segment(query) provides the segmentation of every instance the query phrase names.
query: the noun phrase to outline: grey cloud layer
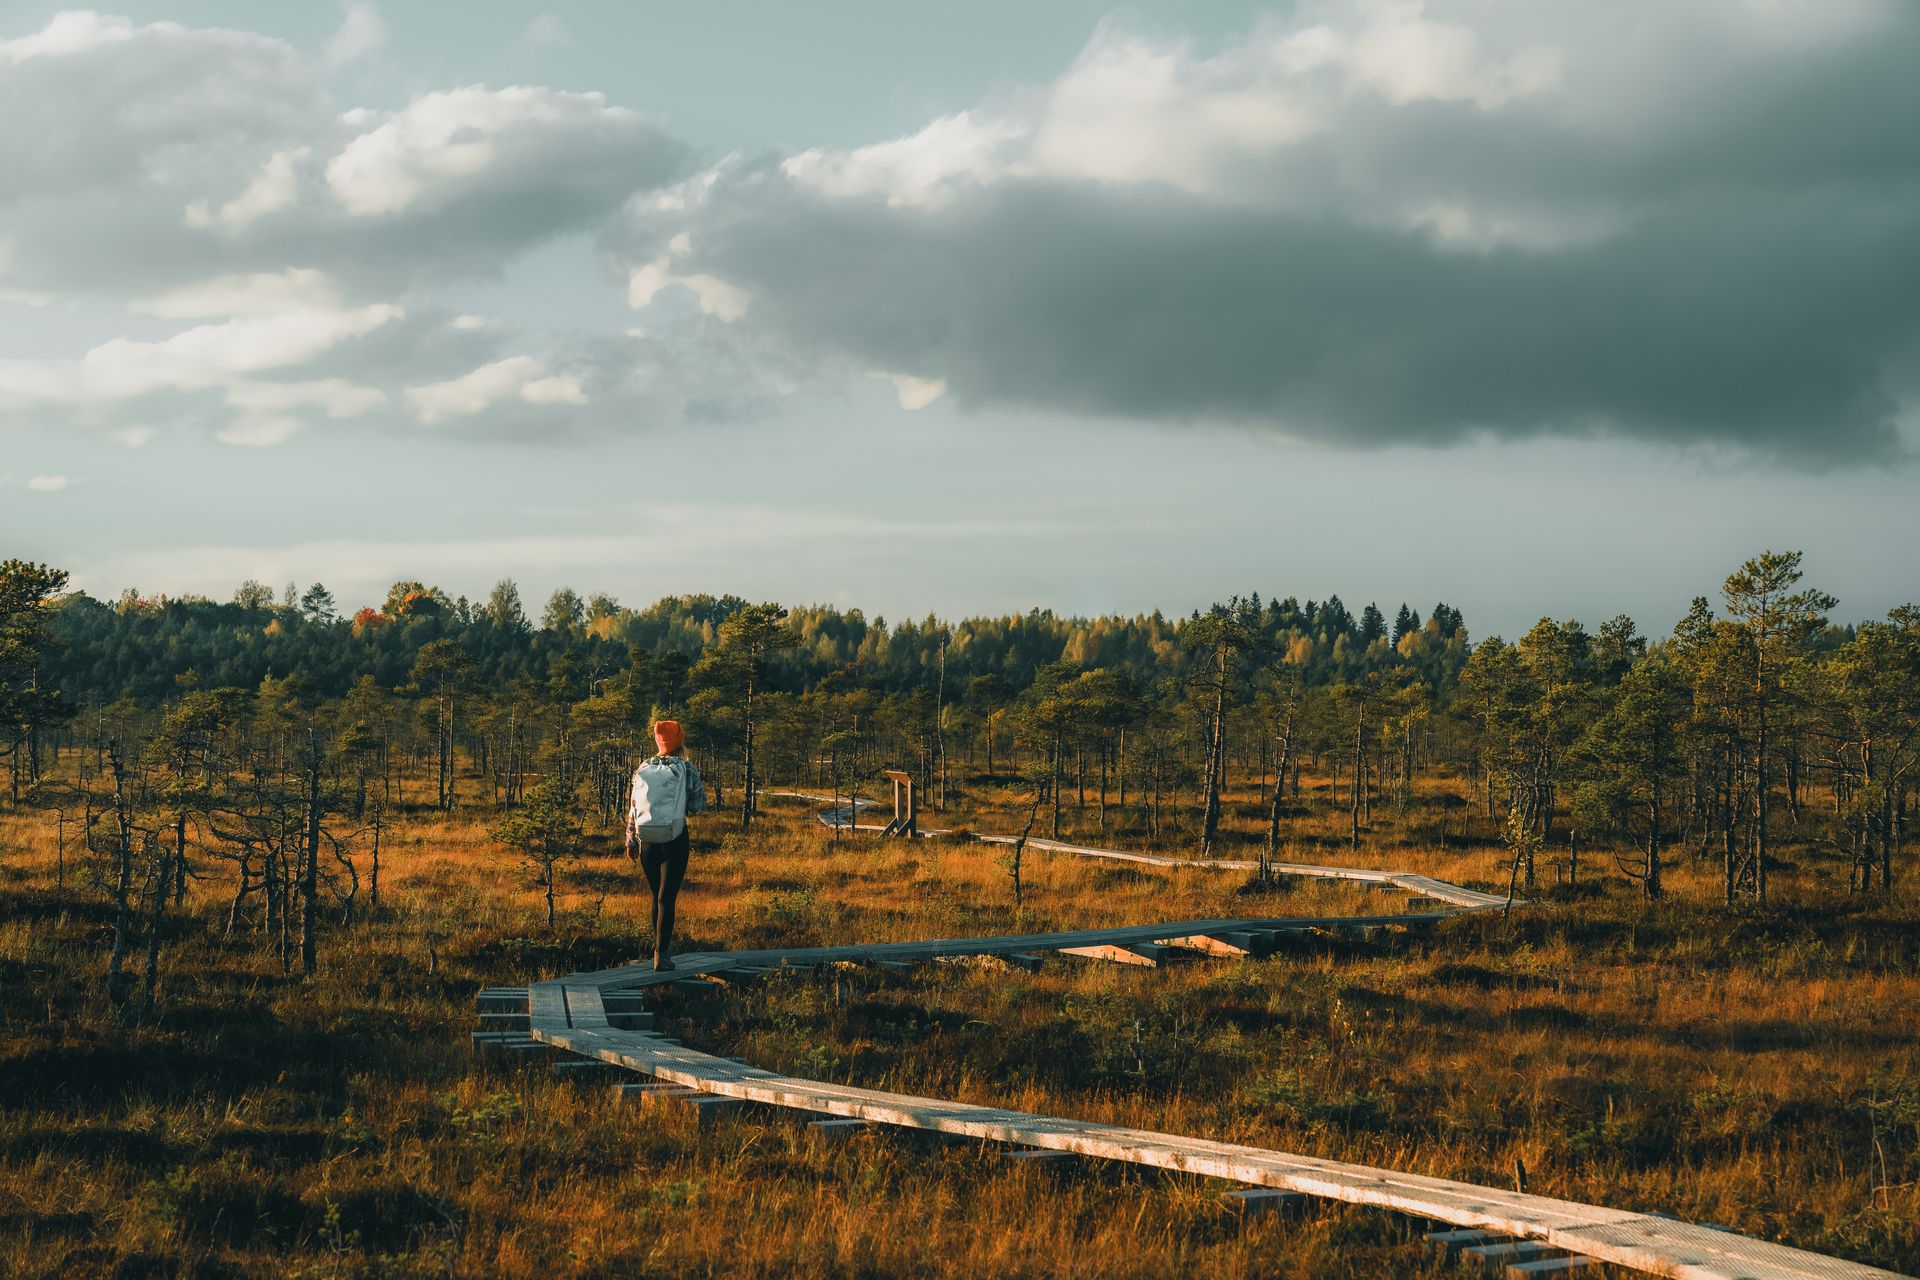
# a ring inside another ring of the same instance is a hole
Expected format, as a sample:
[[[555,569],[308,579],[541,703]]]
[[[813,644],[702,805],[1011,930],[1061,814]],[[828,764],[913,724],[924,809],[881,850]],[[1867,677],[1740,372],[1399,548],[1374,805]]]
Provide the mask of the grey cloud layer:
[[[1205,60],[1109,34],[1024,118],[948,126],[882,149],[722,167],[681,211],[640,206],[620,239],[635,262],[652,261],[675,231],[690,237],[672,270],[726,279],[751,297],[748,322],[800,344],[882,369],[942,380],[962,404],[1035,406],[1148,420],[1239,420],[1337,444],[1444,443],[1464,436],[1611,433],[1686,445],[1728,444],[1811,463],[1881,458],[1902,450],[1895,387],[1911,384],[1919,335],[1920,186],[1919,6],[1841,0],[1821,10],[1706,0],[1602,18],[1558,1],[1527,6],[1484,3],[1376,7],[1373,29],[1329,6],[1226,57]],[[1171,141],[1124,129],[1140,103],[1199,122]],[[1071,116],[1090,102],[1116,123],[1106,134]]]
[[[948,394],[960,403],[1167,422],[1230,422],[1350,446],[1596,432],[1829,465],[1904,454],[1920,373],[1920,82],[1920,7],[1909,0],[1700,0],[1601,6],[1569,0],[1304,0],[1224,49],[1203,51],[1105,26],[1057,81],[868,147],[696,165],[690,147],[602,95],[523,86],[438,88],[384,113],[335,103],[325,60],[264,36],[71,14],[0,43],[0,305],[77,306],[136,315],[148,342],[106,341],[62,359],[0,358],[0,421],[207,424],[235,443],[269,444],[327,418],[465,435],[531,435],[737,418],[846,374],[890,375],[908,409]],[[592,230],[637,313],[634,333],[527,332],[506,316],[458,316],[447,282],[496,275],[530,248]]]
[[[754,384],[729,363],[740,342],[720,343],[709,368],[689,356],[688,343],[714,345],[709,326],[682,326],[668,339],[525,331],[510,317],[462,317],[441,300],[449,281],[497,277],[522,253],[556,237],[601,226],[625,199],[690,172],[690,150],[639,113],[595,95],[532,87],[459,87],[421,93],[396,111],[349,110],[332,101],[322,60],[262,35],[71,13],[0,44],[0,302],[113,314],[120,309],[173,322],[172,334],[138,342],[110,337],[62,359],[21,359],[0,348],[0,421],[107,428],[125,424],[207,427],[232,444],[272,445],[328,418],[430,427],[467,437],[614,429],[706,412],[716,397],[750,405]]]
[[[1470,253],[1439,247],[1423,234],[1231,208],[1201,207],[1159,191],[1120,201],[1082,186],[1024,183],[926,214],[797,198],[702,223],[702,265],[749,288],[756,323],[888,369],[944,378],[962,403],[1021,404],[1132,418],[1261,420],[1301,436],[1362,444],[1452,440],[1478,428],[1509,435],[1606,430],[1667,441],[1744,443],[1782,452],[1857,457],[1883,454],[1896,443],[1882,362],[1909,358],[1919,304],[1889,285],[1920,270],[1920,228],[1816,195],[1732,220],[1717,201],[1675,209],[1598,243],[1554,251],[1504,247]]]

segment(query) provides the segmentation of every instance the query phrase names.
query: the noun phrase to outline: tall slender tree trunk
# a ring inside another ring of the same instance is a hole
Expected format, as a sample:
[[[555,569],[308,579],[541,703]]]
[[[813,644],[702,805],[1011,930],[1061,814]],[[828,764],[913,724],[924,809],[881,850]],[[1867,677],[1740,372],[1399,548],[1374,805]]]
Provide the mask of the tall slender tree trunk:
[[[1357,850],[1359,842],[1361,815],[1361,793],[1363,786],[1365,705],[1362,701],[1356,714],[1356,723],[1353,747],[1350,816],[1350,848]]]
[[[1644,894],[1648,901],[1657,901],[1662,895],[1661,858],[1661,806],[1656,796],[1649,804],[1649,824],[1646,873],[1643,883]]]
[[[1221,813],[1221,792],[1224,780],[1225,718],[1229,656],[1227,648],[1223,645],[1216,650],[1218,664],[1211,721],[1211,740],[1209,745],[1201,853],[1203,857],[1211,855],[1215,845]]]
[[[1058,839],[1060,835],[1060,786],[1062,779],[1062,760],[1063,744],[1060,734],[1056,729],[1051,746],[1050,779],[1049,783],[1051,810],[1051,834],[1053,839]]]
[[[115,916],[107,979],[107,994],[110,1004],[117,1008],[124,1008],[128,998],[128,981],[124,969],[131,925],[132,841],[129,805],[125,790],[124,770],[117,749],[109,753],[115,788],[116,856]]]
[[[1755,899],[1763,904],[1767,897],[1768,803],[1768,727],[1766,698],[1761,676],[1756,678],[1758,722],[1754,754],[1755,823],[1753,846]],[[1757,665],[1764,668],[1764,656]]]
[[[231,937],[237,928],[243,907],[245,897],[249,889],[250,873],[250,855],[244,849],[239,857],[236,875],[236,889],[230,904],[229,911],[224,931],[224,936]]]
[[[755,809],[757,779],[755,768],[755,686],[757,682],[757,660],[751,653],[748,657],[748,666],[745,708],[744,776],[742,789],[741,824],[743,832],[750,829]]]
[[[321,836],[320,773],[320,757],[317,730],[309,730],[307,807],[300,889],[302,901],[301,938],[301,960],[303,976],[312,977],[317,971],[317,937],[318,853]]]
[[[1108,766],[1109,758],[1109,750],[1106,743],[1102,742],[1099,747],[1098,822],[1100,832],[1104,835],[1107,829]]]
[[[1284,723],[1279,740],[1273,788],[1270,800],[1268,833],[1259,874],[1263,881],[1271,878],[1272,864],[1277,857],[1281,809],[1293,753],[1292,716],[1290,712]]]
[[[172,888],[175,907],[183,906],[187,888],[187,818],[185,813],[181,812],[176,819],[174,856],[172,862],[173,879]]]
[[[144,1021],[150,1018],[154,1010],[162,935],[165,923],[165,910],[170,888],[171,859],[164,844],[156,834],[149,836],[154,862],[148,926],[148,933],[139,1016]]]
[[[379,905],[381,837],[383,825],[381,809],[375,808],[371,828],[372,832],[371,851],[371,871],[369,905],[371,910],[377,910]]]
[[[1729,751],[1726,758],[1724,802],[1722,806],[1722,844],[1725,904],[1730,906],[1734,903],[1736,892],[1736,860],[1734,831],[1735,823],[1733,769],[1733,753]]]

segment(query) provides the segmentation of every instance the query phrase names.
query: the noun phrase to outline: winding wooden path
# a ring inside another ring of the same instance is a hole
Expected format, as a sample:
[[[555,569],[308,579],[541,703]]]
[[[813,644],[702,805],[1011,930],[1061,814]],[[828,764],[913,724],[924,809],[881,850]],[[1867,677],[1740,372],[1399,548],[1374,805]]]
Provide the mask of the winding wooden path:
[[[1044,951],[1151,963],[1169,947],[1223,954],[1265,955],[1291,933],[1428,925],[1443,917],[1506,906],[1506,899],[1409,873],[1279,863],[1277,874],[1348,880],[1405,891],[1444,905],[1437,911],[1368,916],[1196,920],[1053,933],[681,955],[670,973],[630,965],[482,993],[481,1013],[526,1027],[475,1033],[476,1043],[511,1053],[549,1047],[644,1074],[656,1083],[624,1086],[645,1095],[665,1093],[701,1108],[751,1103],[814,1114],[818,1125],[877,1124],[998,1141],[1025,1149],[1110,1159],[1408,1213],[1468,1230],[1435,1233],[1447,1247],[1478,1246],[1481,1261],[1506,1261],[1509,1277],[1549,1275],[1597,1260],[1683,1280],[1902,1280],[1894,1273],[1659,1215],[1543,1197],[1408,1173],[1184,1136],[841,1085],[784,1075],[692,1049],[660,1034],[639,1006],[647,989],[668,983],[742,980],[767,973],[850,963],[891,967],[965,956],[1025,958]],[[1152,865],[1252,869],[1250,861],[1197,862],[1029,839],[1028,849]],[[977,837],[1010,845],[1013,837]]]

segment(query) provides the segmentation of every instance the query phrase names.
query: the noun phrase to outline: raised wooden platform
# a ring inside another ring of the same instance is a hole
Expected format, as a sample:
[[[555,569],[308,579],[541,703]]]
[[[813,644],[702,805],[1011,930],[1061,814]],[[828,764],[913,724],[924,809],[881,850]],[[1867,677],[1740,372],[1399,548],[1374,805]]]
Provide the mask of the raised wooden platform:
[[[1172,944],[1225,954],[1253,954],[1274,934],[1303,929],[1369,929],[1387,925],[1422,926],[1452,915],[1504,906],[1506,899],[1408,873],[1282,864],[1275,871],[1383,885],[1445,903],[1439,910],[1378,916],[1187,921],[1051,933],[676,956],[671,974],[636,965],[571,975],[527,989],[528,1030],[514,1036],[636,1071],[703,1096],[791,1109],[839,1120],[963,1135],[1022,1147],[1132,1163],[1402,1212],[1568,1253],[1569,1257],[1533,1259],[1534,1248],[1501,1249],[1481,1261],[1508,1260],[1510,1272],[1549,1274],[1605,1262],[1684,1280],[1903,1280],[1895,1273],[1652,1214],[1543,1197],[1385,1169],[1189,1137],[816,1081],[772,1072],[690,1049],[650,1031],[617,1029],[609,1024],[608,1002],[630,1010],[633,996],[649,987],[695,978],[840,963],[900,965],[961,956],[1024,956],[1046,951],[1153,965]],[[1253,869],[1250,862],[1195,862],[1029,839],[1028,848],[1160,865]],[[503,989],[482,999],[488,1013],[510,1013]]]

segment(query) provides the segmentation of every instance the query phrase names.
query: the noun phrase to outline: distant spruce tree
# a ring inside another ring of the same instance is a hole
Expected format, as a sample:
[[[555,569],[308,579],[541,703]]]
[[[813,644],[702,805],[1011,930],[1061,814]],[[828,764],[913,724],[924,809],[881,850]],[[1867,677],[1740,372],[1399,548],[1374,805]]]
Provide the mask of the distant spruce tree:
[[[1352,634],[1353,628],[1353,617],[1338,595],[1331,595],[1320,607],[1318,618],[1319,629],[1329,641]]]
[[[1359,624],[1359,640],[1363,649],[1387,634],[1387,626],[1384,616],[1375,603],[1370,602],[1364,607]]]
[[[1417,614],[1411,610],[1406,603],[1402,602],[1396,615],[1391,635],[1392,644],[1397,648],[1405,635],[1420,628],[1421,621]]]

